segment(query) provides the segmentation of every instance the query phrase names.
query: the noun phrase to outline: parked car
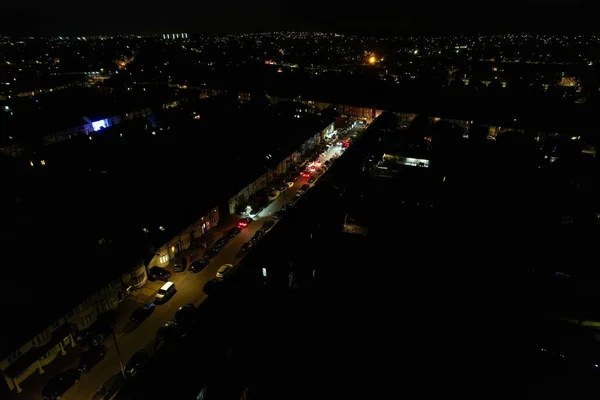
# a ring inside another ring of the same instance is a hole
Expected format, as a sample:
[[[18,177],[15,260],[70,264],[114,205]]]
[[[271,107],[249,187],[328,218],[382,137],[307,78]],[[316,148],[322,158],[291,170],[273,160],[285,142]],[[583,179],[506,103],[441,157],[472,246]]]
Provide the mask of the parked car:
[[[192,304],[185,304],[178,309],[175,314],[175,320],[177,324],[184,326],[188,326],[192,324],[196,321],[197,311],[196,307]]]
[[[169,321],[157,329],[156,338],[159,342],[167,339],[177,339],[181,338],[185,336],[185,330],[178,324],[174,321]]]
[[[203,260],[199,260],[193,261],[190,265],[190,271],[194,273],[197,273],[204,269],[210,262],[210,261],[206,259],[201,259]]]
[[[247,227],[253,220],[250,218],[243,218],[238,221],[238,227],[243,228]]]
[[[214,246],[222,247],[226,245],[229,241],[230,239],[228,235],[229,234],[226,234],[220,238],[216,241],[215,240]]]
[[[311,184],[315,182],[316,181],[316,177],[315,176],[311,176],[308,180],[308,183]]]
[[[269,230],[274,226],[275,222],[274,220],[270,219],[263,224],[261,229],[265,231],[265,232]]]
[[[81,376],[81,372],[73,368],[60,373],[51,379],[42,390],[42,394],[43,398],[47,400],[51,400],[60,399],[62,395],[76,383],[78,382]]]
[[[216,278],[220,279],[224,279],[226,276],[230,274],[233,268],[233,265],[231,264],[224,264],[224,265],[220,267],[216,274]]]
[[[273,201],[277,199],[280,195],[282,193],[278,190],[274,190],[269,193],[268,198],[269,201]]]
[[[272,218],[277,220],[285,216],[285,210],[280,210],[276,212],[275,212]]]
[[[133,355],[127,363],[125,367],[125,373],[129,376],[135,376],[139,371],[141,367],[145,364],[149,357],[149,356],[146,352],[139,350]]]
[[[223,288],[225,283],[221,280],[216,278],[214,278],[208,281],[207,281],[203,287],[203,292],[208,295],[211,296],[217,294]]]
[[[105,337],[103,336],[87,330],[79,334],[78,333],[76,340],[79,346],[83,351],[87,351],[88,348],[94,346],[104,343]]]
[[[76,337],[76,341],[80,344],[80,347],[85,348],[85,347],[100,344],[111,334],[113,329],[116,324],[116,315],[114,311],[109,311],[99,315],[94,323],[84,331],[79,332]]]
[[[279,189],[280,192],[282,193],[288,190],[290,188],[286,185],[282,185]]]
[[[209,248],[204,254],[204,258],[205,260],[209,260],[216,256],[220,251],[222,248],[221,246],[213,245],[213,247]]]
[[[285,183],[289,189],[290,188],[293,187],[294,183],[296,179],[290,178],[292,179],[287,179],[285,182]]]
[[[82,372],[89,372],[90,369],[104,358],[106,354],[107,348],[103,345],[92,346],[88,351],[83,352],[78,364],[78,370]]]
[[[249,240],[251,241],[246,242],[242,245],[240,250],[243,252],[250,250],[256,243],[254,240]]]
[[[227,236],[231,239],[238,235],[242,230],[241,228],[236,226],[236,227],[231,228],[227,233]]]
[[[155,299],[155,303],[157,303],[161,304],[167,302],[170,298],[174,296],[177,291],[175,285],[172,281],[169,281],[164,284],[157,292]]]
[[[183,257],[183,258],[178,259],[175,263],[173,268],[174,272],[184,272],[187,267],[187,258]]]
[[[150,275],[150,277],[156,280],[168,281],[171,275],[171,273],[165,269],[157,266],[154,266],[149,269]]]
[[[155,304],[151,303],[147,303],[134,310],[134,311],[130,317],[130,320],[134,322],[139,323],[143,321],[150,315],[153,313],[156,307]]]
[[[256,231],[251,239],[256,241],[260,240],[265,233],[265,231],[261,229],[260,229]]]
[[[118,373],[107,380],[98,390],[94,395],[92,400],[107,400],[113,397],[123,386],[125,381],[121,373]]]

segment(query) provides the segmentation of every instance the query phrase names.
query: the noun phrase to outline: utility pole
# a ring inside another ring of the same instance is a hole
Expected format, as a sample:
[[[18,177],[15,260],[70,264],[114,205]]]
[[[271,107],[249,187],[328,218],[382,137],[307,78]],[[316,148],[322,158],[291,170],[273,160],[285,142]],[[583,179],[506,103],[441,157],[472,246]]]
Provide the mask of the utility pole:
[[[127,378],[125,373],[124,366],[122,359],[121,353],[119,348],[117,338],[115,332],[114,327],[112,327],[112,334],[115,345],[115,349],[116,349],[119,361],[121,372],[124,379],[126,379]]]

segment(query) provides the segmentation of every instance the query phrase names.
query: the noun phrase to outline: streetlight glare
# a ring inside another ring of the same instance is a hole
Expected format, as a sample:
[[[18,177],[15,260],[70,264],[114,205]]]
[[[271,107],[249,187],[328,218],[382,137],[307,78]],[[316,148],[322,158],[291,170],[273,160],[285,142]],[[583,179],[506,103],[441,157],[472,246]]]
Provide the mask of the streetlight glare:
[[[369,59],[369,63],[371,64],[375,64],[376,60],[376,57],[375,56],[371,56]]]

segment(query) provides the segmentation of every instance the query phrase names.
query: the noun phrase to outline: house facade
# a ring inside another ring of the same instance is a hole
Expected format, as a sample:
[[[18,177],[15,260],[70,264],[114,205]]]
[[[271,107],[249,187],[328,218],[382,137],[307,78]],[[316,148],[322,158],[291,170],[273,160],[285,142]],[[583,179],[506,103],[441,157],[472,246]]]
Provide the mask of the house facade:
[[[22,345],[6,358],[0,362],[0,370],[10,390],[22,392],[21,386],[26,379],[36,373],[43,374],[45,366],[53,362],[56,358],[64,356],[76,346],[75,336],[77,332],[87,328],[96,321],[99,315],[107,311],[115,309],[120,302],[125,298],[126,292],[123,281],[126,279],[131,280],[131,276],[139,276],[141,269],[137,267],[125,274],[123,278],[113,280],[107,284],[100,290],[89,297]],[[144,282],[146,278],[145,268],[141,268]]]

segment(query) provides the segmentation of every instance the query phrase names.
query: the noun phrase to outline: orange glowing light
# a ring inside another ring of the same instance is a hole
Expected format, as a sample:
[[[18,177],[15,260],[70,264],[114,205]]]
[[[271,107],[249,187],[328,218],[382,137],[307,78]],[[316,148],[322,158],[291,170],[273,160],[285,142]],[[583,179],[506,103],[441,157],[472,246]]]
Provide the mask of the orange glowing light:
[[[376,60],[376,57],[375,56],[371,56],[369,59],[369,63],[371,64],[375,64]]]

